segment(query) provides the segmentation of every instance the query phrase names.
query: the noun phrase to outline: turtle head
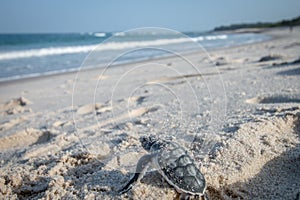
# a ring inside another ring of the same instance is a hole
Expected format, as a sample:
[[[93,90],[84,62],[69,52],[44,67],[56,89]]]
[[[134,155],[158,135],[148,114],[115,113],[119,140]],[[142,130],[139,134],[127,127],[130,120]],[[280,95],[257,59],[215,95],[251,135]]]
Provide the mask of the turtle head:
[[[150,150],[154,143],[155,144],[158,140],[158,139],[155,135],[152,135],[148,136],[143,136],[139,138],[141,139],[139,139],[143,148],[147,151],[151,151]]]

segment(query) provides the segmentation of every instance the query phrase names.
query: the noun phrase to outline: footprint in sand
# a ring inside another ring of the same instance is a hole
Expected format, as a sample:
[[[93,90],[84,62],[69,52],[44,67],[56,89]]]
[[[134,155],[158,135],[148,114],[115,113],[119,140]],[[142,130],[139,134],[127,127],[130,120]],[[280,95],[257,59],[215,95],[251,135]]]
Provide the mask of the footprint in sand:
[[[63,125],[70,123],[67,121],[59,121],[61,120],[55,122],[51,125],[54,127],[56,127],[54,128],[65,126]]]
[[[258,62],[265,62],[277,60],[282,59],[282,56],[278,55],[266,55],[268,56],[264,56],[259,59]]]
[[[285,61],[278,63],[274,63],[270,66],[266,67],[268,68],[281,67],[291,66],[298,65],[300,64],[300,57],[299,57],[295,59],[290,61]]]
[[[103,107],[100,103],[95,103],[97,104],[92,104],[84,105],[78,108],[76,112],[77,114],[82,115],[90,114],[90,113],[94,112],[99,109]]]
[[[53,137],[53,133],[52,135],[49,131],[43,131],[36,129],[32,128],[28,128],[28,129],[18,132],[12,135],[7,136],[0,139],[0,151],[8,150],[10,149],[22,147],[39,144],[47,142]]]
[[[251,104],[270,104],[287,103],[300,103],[300,96],[299,94],[297,95],[278,95],[264,96],[260,96],[249,99],[248,99],[244,102]]]
[[[191,78],[200,77],[200,78],[204,76],[216,75],[220,74],[220,72],[216,73],[218,72],[213,72],[209,73],[205,73],[199,74],[200,73],[194,74],[189,74],[180,76],[164,77],[147,82],[146,84],[149,84],[164,83],[175,81],[180,79],[184,79]]]
[[[284,49],[294,48],[295,47],[299,47],[300,45],[300,43],[298,42],[294,42],[292,43],[285,46],[284,45]]]
[[[124,113],[117,116],[115,116],[106,120],[104,120],[100,122],[96,125],[89,126],[85,128],[80,129],[81,132],[92,130],[96,130],[96,129],[104,127],[110,124],[118,123],[126,121],[142,116],[147,113],[156,111],[161,107],[159,106],[154,106],[152,107],[142,107],[132,110],[124,112]]]
[[[20,113],[28,112],[32,112],[32,110],[28,108],[25,108],[26,105],[30,105],[32,103],[29,100],[23,97],[19,97],[21,98],[14,99],[4,104],[0,105],[0,113],[6,115],[10,115]]]
[[[228,62],[225,57],[219,57],[217,58],[216,58],[214,62],[216,66],[218,66],[227,65],[228,63]]]
[[[138,105],[142,104],[146,99],[148,97],[144,96],[133,96],[135,97],[131,97],[128,99],[128,103],[131,104],[136,103]]]
[[[18,124],[23,123],[21,122],[27,121],[27,118],[23,117],[18,118],[14,119],[13,119],[0,125],[0,131],[5,131],[13,127]]]

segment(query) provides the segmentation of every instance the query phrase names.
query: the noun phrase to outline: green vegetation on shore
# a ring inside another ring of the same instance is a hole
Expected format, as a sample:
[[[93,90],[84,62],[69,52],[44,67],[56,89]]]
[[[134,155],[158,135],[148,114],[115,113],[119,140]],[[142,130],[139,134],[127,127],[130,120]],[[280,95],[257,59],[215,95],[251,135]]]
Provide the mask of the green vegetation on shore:
[[[287,26],[289,27],[296,26],[300,25],[300,16],[289,20],[284,20],[277,22],[266,22],[248,23],[234,24],[226,26],[221,26],[214,28],[214,31],[227,31],[240,29],[245,28],[265,28],[282,27]]]

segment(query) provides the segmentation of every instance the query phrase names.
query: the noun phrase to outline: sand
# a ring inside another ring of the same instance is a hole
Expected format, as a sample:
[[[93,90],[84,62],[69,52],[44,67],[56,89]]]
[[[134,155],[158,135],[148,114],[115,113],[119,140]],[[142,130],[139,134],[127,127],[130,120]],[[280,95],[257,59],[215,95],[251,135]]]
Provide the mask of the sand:
[[[102,69],[86,70],[82,69],[79,73],[72,73],[0,83],[0,199],[178,199],[178,194],[155,170],[150,168],[143,178],[127,194],[119,195],[117,191],[128,181],[134,171],[138,159],[146,153],[142,148],[138,140],[141,135],[156,134],[162,138],[172,139],[188,149],[206,178],[208,183],[207,192],[210,199],[300,199],[300,80],[300,28],[296,26],[291,34],[287,28],[265,30],[261,33],[272,36],[271,40],[259,43],[215,50],[185,54],[183,59],[177,56],[151,60]]]

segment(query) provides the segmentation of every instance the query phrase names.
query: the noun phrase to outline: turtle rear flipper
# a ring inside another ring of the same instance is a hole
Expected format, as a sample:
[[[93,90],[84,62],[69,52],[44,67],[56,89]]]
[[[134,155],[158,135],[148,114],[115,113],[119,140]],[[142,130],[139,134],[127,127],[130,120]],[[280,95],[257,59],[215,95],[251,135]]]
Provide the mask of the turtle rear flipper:
[[[130,180],[123,188],[118,191],[119,193],[120,194],[121,194],[125,193],[131,189],[133,185],[143,177],[144,173],[155,155],[156,154],[147,154],[143,156],[139,159],[139,160],[137,164],[136,171],[132,178]]]

